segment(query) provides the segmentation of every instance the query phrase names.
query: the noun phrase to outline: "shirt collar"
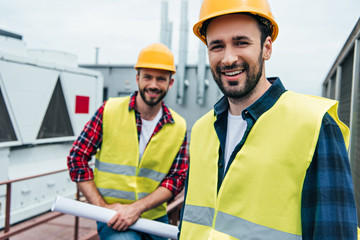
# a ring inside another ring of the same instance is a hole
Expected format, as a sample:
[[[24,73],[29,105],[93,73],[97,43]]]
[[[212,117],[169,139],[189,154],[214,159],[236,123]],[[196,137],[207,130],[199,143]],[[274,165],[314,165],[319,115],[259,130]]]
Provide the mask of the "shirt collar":
[[[256,121],[261,115],[272,107],[280,97],[286,90],[282,83],[278,77],[274,77],[272,78],[268,78],[268,81],[272,84],[270,88],[254,103],[247,108],[243,110],[243,112],[248,111],[250,114],[255,120]],[[224,95],[214,106],[214,111],[215,115],[219,115],[227,111],[229,107],[229,104],[227,99]]]
[[[164,123],[175,123],[175,122],[168,107],[165,105],[164,101],[162,101],[162,105],[163,113],[162,119],[164,119]],[[129,106],[128,110],[131,111],[131,110],[135,110],[137,113],[136,106],[136,97],[138,93],[138,91],[134,91],[131,95],[130,97]]]

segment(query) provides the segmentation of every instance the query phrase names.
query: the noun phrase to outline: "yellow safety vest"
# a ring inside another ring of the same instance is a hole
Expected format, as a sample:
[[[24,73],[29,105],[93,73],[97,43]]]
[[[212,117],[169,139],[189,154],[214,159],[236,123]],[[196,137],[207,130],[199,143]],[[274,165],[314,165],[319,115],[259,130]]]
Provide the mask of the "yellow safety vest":
[[[161,130],[151,138],[146,148],[140,161],[139,160],[139,147],[135,114],[134,110],[128,111],[130,97],[110,98],[105,105],[103,117],[103,136],[101,149],[97,155],[94,172],[96,185],[100,193],[107,203],[118,203],[128,204],[142,198],[156,190],[160,183],[168,173],[171,166],[183,142],[186,129],[185,119],[170,109],[175,124],[164,124]],[[166,215],[166,203],[161,205],[142,214],[142,218],[154,219]]]
[[[228,169],[218,193],[217,192],[219,148],[220,144],[214,128],[215,117],[213,110],[197,121],[192,130],[190,145],[190,164],[188,188],[182,224],[180,239],[194,239],[199,240],[212,239],[231,240],[235,239],[288,240],[301,239],[302,232],[301,219],[301,197],[303,183],[307,169],[312,160],[324,115],[327,111],[334,119],[341,129],[347,146],[348,146],[349,129],[337,118],[337,101],[297,94],[290,91],[284,93],[273,107],[266,112],[256,121],[243,146]]]

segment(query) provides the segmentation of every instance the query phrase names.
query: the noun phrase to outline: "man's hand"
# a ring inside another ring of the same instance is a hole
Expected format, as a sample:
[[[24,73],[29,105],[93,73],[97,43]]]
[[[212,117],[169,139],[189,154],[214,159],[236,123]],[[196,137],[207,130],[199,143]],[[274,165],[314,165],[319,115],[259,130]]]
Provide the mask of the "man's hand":
[[[155,191],[143,198],[130,204],[122,204],[118,203],[108,204],[103,205],[103,207],[109,208],[117,211],[113,218],[109,221],[107,225],[113,229],[119,231],[125,231],[138,220],[142,213],[154,208],[171,199],[172,195],[171,191],[164,187],[158,187]]]
[[[132,225],[136,222],[142,213],[142,210],[133,204],[126,205],[128,204],[113,203],[115,204],[110,204],[105,207],[115,210],[117,212],[112,219],[111,218],[107,225],[113,229],[119,231],[125,231]]]

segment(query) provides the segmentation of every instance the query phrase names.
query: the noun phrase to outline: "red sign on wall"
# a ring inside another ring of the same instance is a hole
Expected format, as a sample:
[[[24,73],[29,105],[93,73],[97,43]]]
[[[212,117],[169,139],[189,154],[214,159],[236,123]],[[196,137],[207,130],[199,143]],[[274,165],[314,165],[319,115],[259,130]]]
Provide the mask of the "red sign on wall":
[[[89,101],[90,97],[86,96],[76,96],[75,109],[75,113],[80,114],[88,114],[89,112]]]

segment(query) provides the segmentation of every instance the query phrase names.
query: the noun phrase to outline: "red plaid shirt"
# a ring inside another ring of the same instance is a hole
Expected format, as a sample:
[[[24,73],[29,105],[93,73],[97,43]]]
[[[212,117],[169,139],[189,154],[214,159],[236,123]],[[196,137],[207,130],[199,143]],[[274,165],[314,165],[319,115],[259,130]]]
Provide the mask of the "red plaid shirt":
[[[74,143],[67,158],[67,162],[71,179],[76,182],[86,181],[94,178],[93,171],[88,163],[92,158],[101,146],[102,140],[102,122],[104,107],[106,102],[104,102],[91,119],[85,126],[79,137]],[[183,188],[188,166],[187,143],[187,135],[185,132],[184,140],[177,154],[167,175],[162,181],[160,186],[166,187],[168,189],[176,196]],[[156,127],[151,137],[161,130],[162,126],[165,124],[172,124],[174,121],[169,110],[162,101],[163,115]],[[140,138],[141,128],[141,120],[140,113],[135,108],[135,102],[137,91],[131,95],[129,106],[129,111],[134,110],[135,111],[138,139]]]

